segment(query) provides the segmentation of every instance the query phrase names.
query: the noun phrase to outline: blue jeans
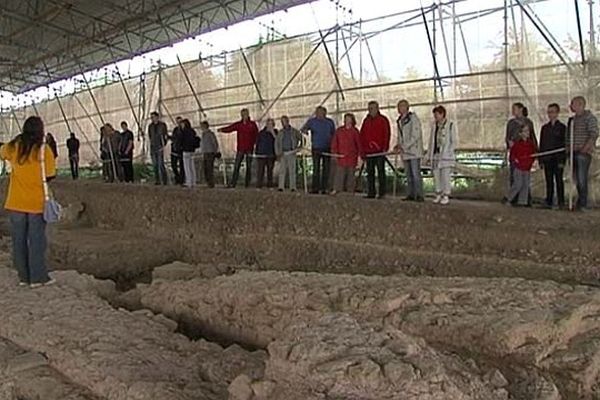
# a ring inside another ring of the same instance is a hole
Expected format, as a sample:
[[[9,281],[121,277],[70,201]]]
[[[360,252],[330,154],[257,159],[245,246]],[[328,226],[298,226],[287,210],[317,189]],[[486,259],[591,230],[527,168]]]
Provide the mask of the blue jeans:
[[[167,185],[167,173],[164,161],[164,154],[162,149],[157,151],[152,149],[151,155],[154,172],[155,178],[155,182],[158,186],[160,184]]]
[[[418,199],[423,198],[423,179],[421,174],[420,159],[412,159],[404,161],[404,165],[405,173],[407,180],[408,197],[414,199]]]
[[[46,249],[47,244],[45,231],[46,225],[42,214],[32,214],[10,211],[9,214],[13,247],[13,260],[14,266],[17,270],[20,281],[26,283],[46,283],[49,279],[48,273],[45,261]]]
[[[588,205],[588,185],[589,171],[592,159],[591,155],[578,152],[574,153],[574,160],[573,169],[578,195],[577,203],[576,204],[577,208],[586,208]]]

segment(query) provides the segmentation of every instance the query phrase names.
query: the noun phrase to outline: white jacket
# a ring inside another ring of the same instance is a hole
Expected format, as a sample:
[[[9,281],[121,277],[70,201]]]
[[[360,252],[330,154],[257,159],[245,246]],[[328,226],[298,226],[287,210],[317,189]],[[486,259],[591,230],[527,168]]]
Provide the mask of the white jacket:
[[[422,128],[421,123],[417,115],[410,111],[407,116],[403,118],[398,118],[397,122],[398,134],[398,144],[403,148],[402,159],[405,161],[416,159],[420,159],[423,155],[423,147]]]
[[[447,120],[438,134],[438,145],[441,151],[437,154],[434,154],[434,147],[436,128],[435,121],[432,127],[428,154],[428,158],[431,162],[432,168],[453,168],[456,164],[456,158],[455,153],[458,142],[457,131],[455,125],[452,121]]]

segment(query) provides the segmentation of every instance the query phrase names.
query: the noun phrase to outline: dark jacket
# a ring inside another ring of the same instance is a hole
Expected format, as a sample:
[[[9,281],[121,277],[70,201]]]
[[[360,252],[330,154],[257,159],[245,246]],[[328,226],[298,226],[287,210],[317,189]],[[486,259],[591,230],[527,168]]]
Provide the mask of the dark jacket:
[[[171,137],[170,136],[171,142],[171,152],[176,154],[180,154],[183,152],[182,145],[182,135],[183,133],[180,127],[179,128],[178,126],[173,129]]]
[[[79,155],[80,141],[76,138],[71,137],[67,140],[66,144],[68,151],[69,158],[70,157],[75,157]]]
[[[133,157],[133,150],[134,136],[131,130],[128,129],[120,133],[120,147],[119,149],[120,157],[130,159]],[[132,145],[128,152],[130,144]]]
[[[195,152],[198,147],[199,143],[199,138],[196,131],[192,128],[186,128],[181,131],[181,145],[182,151],[187,153],[191,153]]]
[[[256,155],[270,156],[275,157],[275,138],[277,134],[277,130],[275,130],[274,135],[265,128],[259,132],[259,133],[256,145]]]
[[[566,144],[566,136],[567,126],[561,122],[557,120],[553,125],[550,121],[541,128],[539,152],[545,152],[565,148]],[[555,162],[564,163],[566,162],[566,152],[564,151],[558,153],[540,157],[539,161],[543,163]]]

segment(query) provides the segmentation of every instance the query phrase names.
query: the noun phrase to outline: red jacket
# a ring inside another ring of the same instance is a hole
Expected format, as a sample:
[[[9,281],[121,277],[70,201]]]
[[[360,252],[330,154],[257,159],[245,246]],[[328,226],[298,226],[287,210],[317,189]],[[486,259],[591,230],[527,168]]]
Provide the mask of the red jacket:
[[[245,122],[243,121],[239,121],[221,129],[221,132],[228,133],[237,132],[237,152],[246,153],[252,153],[257,140],[258,134],[258,127],[254,121],[249,120]]]
[[[344,126],[337,129],[333,138],[331,148],[332,153],[345,156],[336,158],[337,164],[342,167],[356,167],[358,161],[358,157],[360,153],[360,138],[358,129],[354,127],[349,129]]]
[[[519,140],[515,142],[511,148],[510,153],[510,161],[515,164],[516,168],[522,171],[530,171],[535,161],[535,157],[531,157],[536,151],[536,146],[533,140],[530,139],[526,140]]]
[[[366,155],[385,152],[389,151],[390,136],[391,132],[390,123],[387,117],[383,116],[381,113],[372,118],[369,114],[364,120],[360,132],[360,137],[361,151],[363,155]]]

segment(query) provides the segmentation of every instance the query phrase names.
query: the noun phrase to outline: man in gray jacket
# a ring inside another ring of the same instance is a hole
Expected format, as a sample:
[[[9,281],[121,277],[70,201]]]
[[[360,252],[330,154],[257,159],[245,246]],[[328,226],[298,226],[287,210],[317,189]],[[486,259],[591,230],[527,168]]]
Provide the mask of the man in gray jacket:
[[[164,151],[168,138],[167,128],[166,124],[159,119],[159,114],[156,112],[151,112],[151,122],[148,126],[148,133],[150,144],[150,150],[154,171],[156,185],[167,185],[168,180],[166,168],[164,162]]]
[[[404,168],[407,179],[407,186],[408,194],[404,201],[424,202],[423,185],[423,179],[421,173],[421,158],[423,155],[423,149],[422,128],[421,123],[417,115],[410,111],[410,103],[406,100],[402,100],[397,104],[399,116],[397,120],[398,134],[398,143],[394,150],[400,153],[404,164]]]
[[[277,159],[280,163],[279,174],[279,191],[285,191],[285,180],[287,174],[289,177],[289,186],[292,192],[296,191],[296,153],[302,144],[302,135],[299,130],[293,128],[290,124],[289,117],[282,115],[281,120],[282,127],[277,136],[275,142],[275,152]]]

